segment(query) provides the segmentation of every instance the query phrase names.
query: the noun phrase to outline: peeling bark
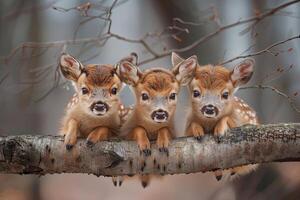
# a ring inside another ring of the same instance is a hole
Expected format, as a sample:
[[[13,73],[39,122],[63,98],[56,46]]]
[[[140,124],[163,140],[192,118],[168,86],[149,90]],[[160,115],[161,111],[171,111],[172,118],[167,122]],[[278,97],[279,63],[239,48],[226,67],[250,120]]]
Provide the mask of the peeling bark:
[[[300,161],[300,124],[275,124],[273,125],[251,126],[249,125],[232,129],[228,132],[226,136],[214,137],[209,135],[205,136],[201,142],[191,138],[184,137],[173,140],[169,148],[169,156],[159,151],[153,141],[152,146],[152,155],[146,158],[146,167],[143,162],[144,157],[140,153],[136,143],[132,141],[124,141],[116,140],[98,143],[92,147],[88,147],[83,139],[78,140],[77,144],[71,151],[67,151],[64,146],[62,137],[56,136],[31,136],[27,135],[19,136],[4,136],[0,137],[0,173],[25,174],[36,174],[40,175],[58,173],[82,173],[93,174],[97,176],[110,176],[144,174],[150,173],[159,174],[171,174],[204,172],[213,170],[230,168],[236,166],[248,164],[273,162]]]

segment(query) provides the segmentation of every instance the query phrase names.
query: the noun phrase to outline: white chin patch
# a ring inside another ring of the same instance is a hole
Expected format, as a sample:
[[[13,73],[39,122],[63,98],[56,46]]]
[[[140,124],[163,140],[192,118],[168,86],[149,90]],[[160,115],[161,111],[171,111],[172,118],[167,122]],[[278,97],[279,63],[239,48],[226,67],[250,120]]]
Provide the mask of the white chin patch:
[[[103,111],[99,111],[95,109],[93,109],[92,112],[96,115],[100,116],[104,115],[107,111],[105,108]]]
[[[203,113],[204,116],[208,118],[212,118],[216,117],[216,114],[211,114]]]
[[[166,117],[165,119],[159,119],[156,117],[155,116],[153,120],[158,123],[162,123],[167,122],[167,121]]]

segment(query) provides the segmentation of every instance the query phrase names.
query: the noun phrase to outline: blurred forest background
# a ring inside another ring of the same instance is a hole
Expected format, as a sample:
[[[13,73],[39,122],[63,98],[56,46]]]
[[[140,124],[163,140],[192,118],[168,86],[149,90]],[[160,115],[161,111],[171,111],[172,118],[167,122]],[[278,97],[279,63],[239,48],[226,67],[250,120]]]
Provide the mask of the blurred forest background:
[[[29,134],[56,134],[66,105],[73,92],[71,84],[63,79],[57,70],[57,59],[61,52],[66,51],[79,59],[84,63],[114,63],[134,52],[138,54],[142,69],[158,66],[171,68],[169,49],[178,49],[181,56],[186,57],[196,54],[200,64],[216,64],[241,55],[247,55],[266,49],[254,57],[256,61],[255,74],[248,88],[240,90],[238,94],[256,110],[262,123],[300,122],[300,112],[297,107],[300,103],[300,58],[300,39],[294,39],[266,50],[271,45],[298,35],[300,31],[300,2],[283,0],[189,0],[185,1],[175,0],[121,0],[117,1],[107,0],[92,1],[44,0],[1,0],[0,5],[0,135]],[[36,176],[0,175],[0,200],[46,200],[61,199],[65,200],[130,199],[300,199],[300,163],[283,163],[281,164],[265,164],[255,172],[231,182],[223,181],[217,182],[211,173],[166,176],[162,179],[153,180],[148,188],[143,189],[138,181],[134,180],[125,181],[121,187],[114,187],[110,178],[76,174]],[[188,105],[186,89],[181,89],[178,113],[182,115]],[[126,87],[120,95],[126,105],[133,104],[134,100],[130,90]],[[261,19],[262,14],[290,1],[289,5]],[[182,118],[177,128],[177,135],[182,136]],[[226,67],[233,67],[239,60],[225,64]],[[238,23],[255,16],[255,20],[245,23]],[[264,89],[257,88],[260,84],[268,87]],[[188,47],[196,41],[200,43],[192,47]],[[227,25],[235,23],[232,27],[222,28]]]

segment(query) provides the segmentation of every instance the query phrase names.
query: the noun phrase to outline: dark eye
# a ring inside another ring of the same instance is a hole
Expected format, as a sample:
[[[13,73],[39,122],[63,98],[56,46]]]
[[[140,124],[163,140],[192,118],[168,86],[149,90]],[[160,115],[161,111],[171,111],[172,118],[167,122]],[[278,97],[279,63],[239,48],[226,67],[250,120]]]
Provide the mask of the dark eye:
[[[193,92],[193,97],[195,97],[195,98],[200,96],[200,91],[196,90],[195,90]]]
[[[222,95],[223,100],[224,99],[228,99],[229,95],[229,93],[228,92],[224,92]]]
[[[142,93],[142,100],[145,101],[149,99],[149,97],[146,93]]]
[[[116,89],[115,87],[111,89],[111,92],[113,95],[117,94],[117,87]]]
[[[174,100],[175,100],[176,97],[176,93],[171,93],[169,97],[169,99]]]
[[[85,87],[83,87],[82,90],[82,94],[87,94],[89,92],[87,88]]]

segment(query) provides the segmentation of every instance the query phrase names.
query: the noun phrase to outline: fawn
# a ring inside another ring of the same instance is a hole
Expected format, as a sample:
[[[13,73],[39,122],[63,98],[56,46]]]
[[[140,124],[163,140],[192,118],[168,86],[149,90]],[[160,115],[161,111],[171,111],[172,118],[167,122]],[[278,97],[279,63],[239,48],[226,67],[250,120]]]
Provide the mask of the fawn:
[[[118,134],[121,124],[122,115],[125,110],[118,97],[118,94],[122,87],[122,82],[118,74],[115,66],[106,64],[104,65],[91,64],[84,66],[72,56],[65,53],[61,55],[59,62],[59,66],[64,77],[72,81],[74,87],[76,92],[67,107],[65,115],[63,119],[60,133],[65,136],[64,142],[67,150],[70,150],[76,143],[78,137],[82,137],[87,138],[86,144],[90,146],[99,141],[103,140],[107,140],[110,136],[114,136]]]
[[[149,140],[155,140],[160,152],[165,155],[168,155],[168,146],[173,135],[174,123],[174,116],[177,100],[177,95],[179,91],[180,85],[186,85],[192,78],[191,74],[195,69],[197,65],[197,58],[194,56],[190,58],[190,62],[186,62],[185,65],[181,65],[178,69],[172,72],[168,70],[160,68],[149,69],[143,72],[135,65],[127,61],[121,62],[118,68],[120,76],[124,81],[132,87],[136,98],[136,103],[132,111],[129,115],[127,121],[122,125],[121,132],[128,139],[136,141],[143,157],[147,157],[151,155],[150,142]],[[145,188],[148,184],[150,178],[146,175],[141,176],[142,184]],[[145,167],[146,163],[144,161],[141,170]]]
[[[237,127],[247,124],[251,124],[258,125],[258,120],[255,111],[241,99],[233,95],[240,86],[247,83],[252,77],[254,65],[254,60],[250,59],[247,59],[239,63],[232,71],[222,66],[217,66],[209,65],[201,66],[198,64],[194,73],[194,77],[188,84],[189,91],[190,94],[191,108],[187,118],[186,131],[186,135],[193,136],[200,141],[203,135],[209,133],[216,135],[224,135],[229,128]],[[231,175],[238,174],[243,174],[248,172],[255,168],[258,165],[247,165],[233,168],[229,170]],[[175,53],[172,53],[172,62],[174,69],[179,68],[187,62],[190,62],[189,59],[184,59]],[[214,173],[218,181],[222,178],[222,171],[218,170]]]

